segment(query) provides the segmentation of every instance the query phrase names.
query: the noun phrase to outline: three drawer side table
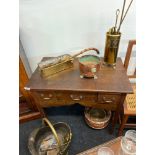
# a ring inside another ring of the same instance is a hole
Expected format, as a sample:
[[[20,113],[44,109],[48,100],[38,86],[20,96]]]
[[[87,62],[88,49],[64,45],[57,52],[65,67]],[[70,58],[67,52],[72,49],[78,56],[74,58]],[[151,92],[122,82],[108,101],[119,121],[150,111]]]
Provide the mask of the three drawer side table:
[[[133,93],[133,91],[122,62],[121,58],[117,58],[116,69],[102,65],[100,70],[97,74],[97,79],[80,78],[80,73],[77,59],[74,60],[74,64],[73,68],[68,69],[58,73],[48,78],[42,78],[39,71],[39,68],[37,68],[24,88],[32,94],[37,104],[41,107],[62,106],[72,105],[78,103],[83,106],[90,107],[103,108],[109,110],[115,111],[114,118],[112,122],[111,134],[118,119],[121,108],[124,102],[125,98],[127,94]],[[48,59],[47,57],[42,59]]]

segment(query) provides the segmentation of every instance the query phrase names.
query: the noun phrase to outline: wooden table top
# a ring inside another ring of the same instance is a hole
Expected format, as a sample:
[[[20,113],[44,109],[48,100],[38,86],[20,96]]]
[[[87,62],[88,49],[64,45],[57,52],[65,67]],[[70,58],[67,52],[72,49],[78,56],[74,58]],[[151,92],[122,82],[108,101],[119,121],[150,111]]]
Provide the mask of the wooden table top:
[[[90,78],[92,79],[85,78],[81,79],[79,70],[78,61],[76,58],[74,61],[74,67],[63,71],[51,76],[49,79],[41,77],[38,67],[32,75],[26,86],[26,88],[30,89],[32,91],[60,90],[67,91],[75,91],[92,92],[96,92],[117,93],[132,93],[133,91],[130,83],[128,78],[126,74],[126,70],[124,68],[121,58],[117,58],[116,69],[102,65],[100,70],[97,74],[98,79],[96,79]],[[103,60],[102,57],[101,60]],[[48,58],[43,58],[46,59]]]
[[[103,147],[109,147],[114,153],[114,154],[118,155],[120,151],[121,147],[121,143],[120,145],[121,139],[123,137],[118,137],[105,143],[98,146],[97,146],[85,151],[78,154],[76,155],[97,155],[98,150]]]

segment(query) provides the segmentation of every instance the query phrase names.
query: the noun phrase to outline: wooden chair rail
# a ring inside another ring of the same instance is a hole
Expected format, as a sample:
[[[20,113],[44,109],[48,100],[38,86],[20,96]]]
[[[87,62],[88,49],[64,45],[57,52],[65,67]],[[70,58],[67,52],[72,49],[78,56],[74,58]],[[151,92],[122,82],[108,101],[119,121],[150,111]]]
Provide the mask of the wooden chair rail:
[[[130,40],[128,44],[127,52],[126,55],[124,63],[124,66],[127,71],[129,64],[129,63],[131,56],[132,50],[134,45],[136,45],[136,40]],[[136,67],[134,73],[134,74],[129,76],[129,78],[136,78]]]

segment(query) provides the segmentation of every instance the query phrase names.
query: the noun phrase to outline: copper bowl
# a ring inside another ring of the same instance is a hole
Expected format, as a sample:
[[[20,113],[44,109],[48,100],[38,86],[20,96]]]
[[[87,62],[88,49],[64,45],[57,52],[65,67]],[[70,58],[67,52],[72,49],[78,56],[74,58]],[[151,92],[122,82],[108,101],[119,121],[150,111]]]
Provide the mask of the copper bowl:
[[[85,120],[88,125],[92,128],[97,129],[102,129],[106,127],[109,123],[111,116],[111,111],[103,110],[105,109],[90,108],[86,108],[85,111]]]
[[[85,55],[81,57],[80,56],[79,61],[80,77],[83,78],[83,77],[92,78],[96,79],[97,77],[96,73],[100,70],[101,62],[100,58],[98,56],[92,55]]]

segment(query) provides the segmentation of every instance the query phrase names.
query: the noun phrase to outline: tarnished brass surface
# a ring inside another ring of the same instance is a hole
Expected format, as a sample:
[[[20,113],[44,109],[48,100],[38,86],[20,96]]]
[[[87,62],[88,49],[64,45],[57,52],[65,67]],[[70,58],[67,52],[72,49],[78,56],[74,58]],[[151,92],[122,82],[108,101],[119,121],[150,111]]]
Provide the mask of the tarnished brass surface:
[[[85,120],[88,125],[92,128],[97,129],[101,129],[105,128],[108,124],[111,117],[111,111],[103,110],[105,109],[91,108],[86,108],[85,111]]]
[[[99,50],[95,48],[87,48],[83,50],[76,54],[72,56],[68,54],[65,54],[54,58],[50,58],[46,60],[40,62],[38,65],[42,77],[48,77],[52,75],[62,71],[70,68],[73,67],[73,61],[77,56],[86,52],[92,50],[96,51],[97,54],[99,54]]]
[[[47,123],[51,130],[57,142],[59,147],[61,146],[60,141],[56,132],[53,126],[47,118],[43,118],[43,123]]]
[[[65,123],[61,122],[57,123],[52,125],[50,121],[46,118],[44,118],[43,121],[44,123],[42,127],[34,129],[30,135],[29,138],[28,142],[28,146],[29,150],[32,155],[45,155],[49,154],[56,155],[67,155],[69,145],[71,141],[72,135],[70,127]],[[47,125],[49,126],[46,126]]]
[[[52,65],[48,67],[41,69],[40,70],[42,77],[46,77],[50,76],[54,74],[62,71],[70,68],[73,67],[73,59],[69,60],[68,62],[68,60],[54,65]]]
[[[64,55],[59,56],[55,58],[51,58],[45,61],[41,61],[38,65],[40,69],[42,69],[53,65],[63,62],[67,62],[65,61],[69,60],[73,58],[68,54],[64,54]]]
[[[114,66],[116,65],[116,60],[118,52],[120,39],[121,35],[121,33],[113,34],[112,34],[109,32],[107,32],[106,37],[105,49],[104,58],[104,64]]]

